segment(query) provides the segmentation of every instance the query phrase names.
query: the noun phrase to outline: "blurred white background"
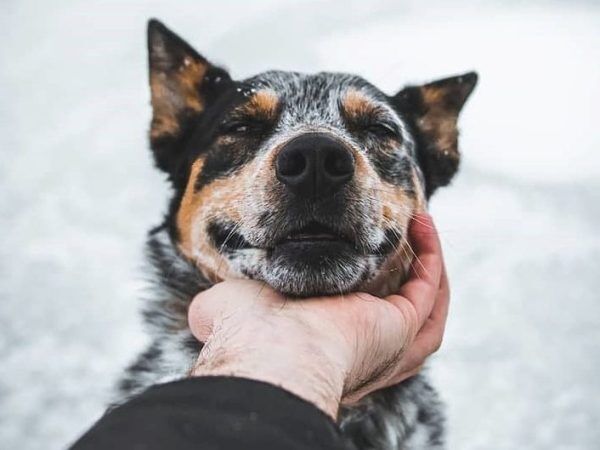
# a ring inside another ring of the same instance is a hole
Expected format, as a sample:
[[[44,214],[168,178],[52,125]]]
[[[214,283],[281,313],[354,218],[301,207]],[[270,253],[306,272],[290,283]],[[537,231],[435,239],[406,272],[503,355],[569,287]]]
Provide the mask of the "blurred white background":
[[[152,166],[145,136],[150,115],[146,68],[145,23],[149,17],[158,17],[215,62],[227,65],[237,78],[273,68],[307,71],[332,70],[359,73],[391,94],[407,82],[419,82],[473,69],[480,73],[480,83],[461,118],[463,167],[454,184],[434,196],[431,207],[443,237],[453,289],[453,305],[445,344],[429,370],[448,405],[450,449],[591,449],[600,447],[600,234],[600,139],[598,128],[600,97],[600,4],[596,2],[441,1],[214,1],[40,1],[4,0],[0,6],[0,213],[0,449],[63,449],[100,415],[115,378],[146,342],[138,312],[144,288],[142,248],[146,230],[160,221],[169,190],[163,178]]]

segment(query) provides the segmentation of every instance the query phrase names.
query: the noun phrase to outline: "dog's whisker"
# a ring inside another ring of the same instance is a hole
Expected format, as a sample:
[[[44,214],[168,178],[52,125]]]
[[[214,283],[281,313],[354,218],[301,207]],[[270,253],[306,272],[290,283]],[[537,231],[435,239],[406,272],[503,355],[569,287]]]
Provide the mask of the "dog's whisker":
[[[223,255],[223,251],[226,246],[228,242],[238,231],[244,225],[242,220],[234,225],[221,245],[218,252],[221,256],[220,260],[215,273],[217,277],[220,277],[220,273],[224,263],[226,259],[226,255]]]

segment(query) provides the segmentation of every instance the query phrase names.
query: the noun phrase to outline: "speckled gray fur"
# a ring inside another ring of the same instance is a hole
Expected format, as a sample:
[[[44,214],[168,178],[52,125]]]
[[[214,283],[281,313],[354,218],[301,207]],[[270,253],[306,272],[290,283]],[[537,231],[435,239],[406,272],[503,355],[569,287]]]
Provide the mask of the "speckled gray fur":
[[[164,225],[150,233],[147,250],[154,287],[153,297],[147,300],[144,314],[153,343],[129,369],[119,385],[115,401],[120,402],[154,384],[178,379],[186,376],[193,364],[201,347],[187,328],[186,310],[193,296],[211,285],[192,264],[181,255],[167,229]],[[350,87],[363,91],[384,108],[397,124],[402,134],[402,145],[397,150],[397,163],[407,160],[414,164],[414,142],[402,118],[390,107],[382,93],[359,77],[341,74],[327,74],[307,75],[285,72],[268,72],[242,82],[238,92],[252,93],[262,89],[271,89],[286,101],[286,109],[281,113],[276,130],[257,152],[258,157],[278,144],[308,130],[326,130],[345,140],[349,144],[358,146],[343,125],[339,110],[339,103],[342,93]],[[439,449],[443,448],[443,413],[438,397],[422,374],[397,385],[367,396],[356,407],[344,408],[340,413],[339,422],[343,435],[359,450]],[[260,267],[260,254],[255,251],[248,256],[242,250],[230,256],[231,260]],[[376,246],[384,239],[382,231],[373,229],[366,245]],[[382,261],[372,261],[368,268],[373,274]],[[398,184],[409,181],[399,177]],[[259,232],[256,230],[245,230],[245,233]]]

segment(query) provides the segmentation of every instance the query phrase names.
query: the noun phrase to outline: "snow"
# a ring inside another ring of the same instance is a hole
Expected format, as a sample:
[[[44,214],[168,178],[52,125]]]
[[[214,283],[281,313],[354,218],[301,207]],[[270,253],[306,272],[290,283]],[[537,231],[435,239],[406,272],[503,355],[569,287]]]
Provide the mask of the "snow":
[[[102,413],[109,389],[124,366],[146,342],[137,311],[144,293],[141,250],[146,229],[160,221],[168,193],[163,177],[152,168],[144,137],[149,117],[144,29],[147,18],[157,16],[192,42],[205,55],[228,66],[238,78],[269,68],[357,72],[391,92],[405,85],[474,69],[480,73],[480,84],[461,117],[463,165],[455,184],[438,193],[430,205],[443,237],[453,289],[452,311],[443,349],[433,360],[431,372],[449,408],[449,449],[590,449],[600,445],[600,297],[600,153],[597,121],[600,96],[600,6],[595,2],[392,2],[260,1],[201,4],[194,1],[3,2],[0,18],[1,39],[0,106],[0,228],[3,237],[0,252],[0,449],[64,448]]]

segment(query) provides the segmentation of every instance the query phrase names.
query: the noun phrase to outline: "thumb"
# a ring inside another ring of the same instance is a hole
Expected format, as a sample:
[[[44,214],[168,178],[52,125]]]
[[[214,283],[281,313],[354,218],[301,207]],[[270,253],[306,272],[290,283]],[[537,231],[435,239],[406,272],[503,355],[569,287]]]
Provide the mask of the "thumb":
[[[263,283],[249,280],[234,280],[221,282],[196,295],[188,309],[188,324],[194,336],[201,342],[205,342],[212,333],[215,326],[219,324],[225,318],[237,313],[246,314],[269,302],[276,294]]]

